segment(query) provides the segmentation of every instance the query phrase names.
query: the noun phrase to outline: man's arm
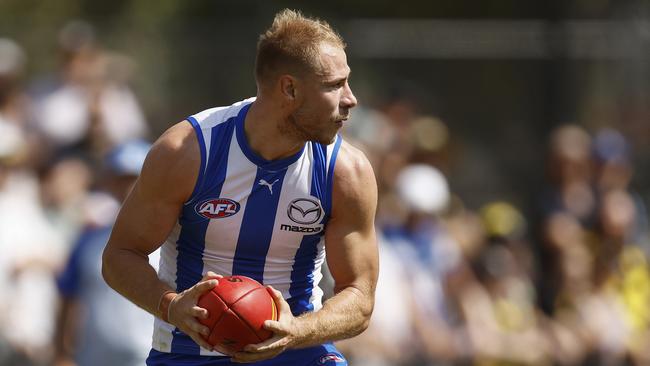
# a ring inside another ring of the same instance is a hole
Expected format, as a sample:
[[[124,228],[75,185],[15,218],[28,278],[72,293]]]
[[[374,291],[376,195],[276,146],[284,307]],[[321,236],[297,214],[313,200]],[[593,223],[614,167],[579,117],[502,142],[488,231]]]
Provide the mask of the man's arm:
[[[369,162],[361,152],[347,144],[343,144],[335,166],[332,206],[332,214],[327,226],[325,237],[328,264],[335,283],[335,296],[325,302],[321,310],[304,314],[298,317],[293,317],[289,306],[278,291],[270,289],[280,309],[279,321],[267,321],[264,326],[275,333],[274,337],[260,344],[247,346],[244,351],[233,356],[234,361],[251,362],[274,357],[286,349],[306,347],[355,336],[367,328],[374,305],[374,296],[378,273],[378,255],[374,223],[377,199],[377,191],[375,177]]]
[[[159,279],[155,270],[148,262],[148,255],[162,245],[178,220],[179,214],[186,200],[190,197],[195,185],[200,167],[200,155],[198,143],[192,127],[188,122],[180,122],[165,132],[153,146],[146,159],[141,173],[132,191],[127,198],[119,214],[103,256],[102,274],[107,283],[118,292],[148,312],[176,326],[205,348],[212,349],[198,334],[208,334],[208,329],[200,324],[194,317],[207,317],[207,311],[196,306],[196,301],[201,294],[214,287],[217,283],[205,278],[198,284],[178,295],[166,284]]]
[[[307,333],[306,342],[297,345],[301,347],[314,345],[329,341],[353,337],[367,328],[374,305],[374,294],[377,281],[379,264],[375,228],[374,224],[377,201],[377,190],[375,177],[370,164],[362,153],[345,142],[341,147],[335,167],[331,218],[328,223],[325,239],[328,266],[335,283],[334,290],[335,296],[325,302],[321,311],[306,314],[302,318]]]

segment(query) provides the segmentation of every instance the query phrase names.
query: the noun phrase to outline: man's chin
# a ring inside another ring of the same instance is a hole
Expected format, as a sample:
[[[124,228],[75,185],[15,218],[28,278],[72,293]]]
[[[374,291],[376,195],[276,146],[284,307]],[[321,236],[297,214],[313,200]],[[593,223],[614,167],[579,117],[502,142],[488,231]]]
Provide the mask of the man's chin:
[[[336,134],[335,134],[332,136],[315,137],[310,141],[319,143],[323,145],[329,145],[335,142],[336,138]]]

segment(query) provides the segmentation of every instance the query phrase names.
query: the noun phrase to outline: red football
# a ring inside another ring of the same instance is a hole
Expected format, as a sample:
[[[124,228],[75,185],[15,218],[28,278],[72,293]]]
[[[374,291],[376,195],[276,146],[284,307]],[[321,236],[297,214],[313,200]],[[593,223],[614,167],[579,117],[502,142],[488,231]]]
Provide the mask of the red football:
[[[199,298],[198,306],[208,310],[209,318],[198,320],[210,329],[210,335],[204,338],[207,342],[215,347],[219,352],[229,355],[242,350],[244,346],[261,342],[271,337],[273,333],[263,328],[264,320],[278,320],[277,308],[273,299],[265,287],[258,282],[246,276],[232,276],[219,279],[217,286]]]

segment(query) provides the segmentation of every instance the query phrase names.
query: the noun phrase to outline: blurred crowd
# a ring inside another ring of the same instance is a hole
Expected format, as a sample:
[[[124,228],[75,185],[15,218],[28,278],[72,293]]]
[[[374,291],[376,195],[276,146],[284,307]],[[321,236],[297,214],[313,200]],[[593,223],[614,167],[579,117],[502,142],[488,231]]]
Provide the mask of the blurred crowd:
[[[22,47],[11,39],[0,38],[0,365],[142,365],[150,345],[152,318],[108,288],[101,276],[101,254],[120,205],[137,177],[150,145],[147,141],[149,130],[143,111],[128,84],[135,64],[128,57],[101,47],[96,40],[94,28],[83,22],[70,22],[57,34],[59,69],[29,81],[25,74],[28,56]]]
[[[413,104],[398,97],[373,110],[357,111],[346,132],[347,138],[362,147],[373,163],[379,183],[380,193],[377,221],[381,265],[375,311],[369,330],[358,337],[339,344],[355,365],[650,365],[650,246],[646,205],[640,194],[630,187],[635,172],[631,159],[632,146],[622,134],[612,127],[591,131],[575,124],[560,125],[552,131],[546,144],[543,189],[535,194],[536,205],[526,211],[507,200],[498,198],[472,209],[456,194],[447,177],[454,163],[450,153],[453,138],[444,122],[431,116],[419,116]]]
[[[358,337],[337,344],[353,365],[650,365],[650,247],[647,212],[643,197],[631,188],[635,168],[630,159],[633,146],[613,127],[590,132],[576,123],[558,126],[547,139],[544,189],[536,194],[536,206],[525,209],[498,197],[480,207],[470,207],[454,192],[452,146],[454,138],[445,122],[433,116],[422,116],[409,98],[393,98],[375,106],[359,106],[342,134],[367,154],[375,170],[380,192],[377,219],[381,266],[375,310],[369,329]],[[0,365],[101,365],[141,365],[150,347],[152,318],[109,289],[100,277],[101,254],[119,206],[138,175],[151,138],[145,115],[129,85],[136,64],[127,56],[98,45],[93,28],[83,22],[71,22],[58,33],[60,69],[30,81],[24,73],[28,56],[17,42],[0,37]]]

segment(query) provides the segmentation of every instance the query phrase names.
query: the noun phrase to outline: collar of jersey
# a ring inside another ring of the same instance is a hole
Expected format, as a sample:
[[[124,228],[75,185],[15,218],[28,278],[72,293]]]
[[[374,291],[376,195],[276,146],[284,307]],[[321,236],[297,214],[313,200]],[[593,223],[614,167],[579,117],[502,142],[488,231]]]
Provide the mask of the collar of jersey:
[[[249,103],[241,109],[236,118],[236,136],[239,146],[246,157],[253,163],[259,167],[266,170],[275,171],[286,169],[289,166],[298,160],[302,155],[304,151],[304,144],[300,151],[293,155],[286,158],[274,160],[267,160],[256,154],[251,148],[245,135],[244,124],[246,115],[252,103]]]

